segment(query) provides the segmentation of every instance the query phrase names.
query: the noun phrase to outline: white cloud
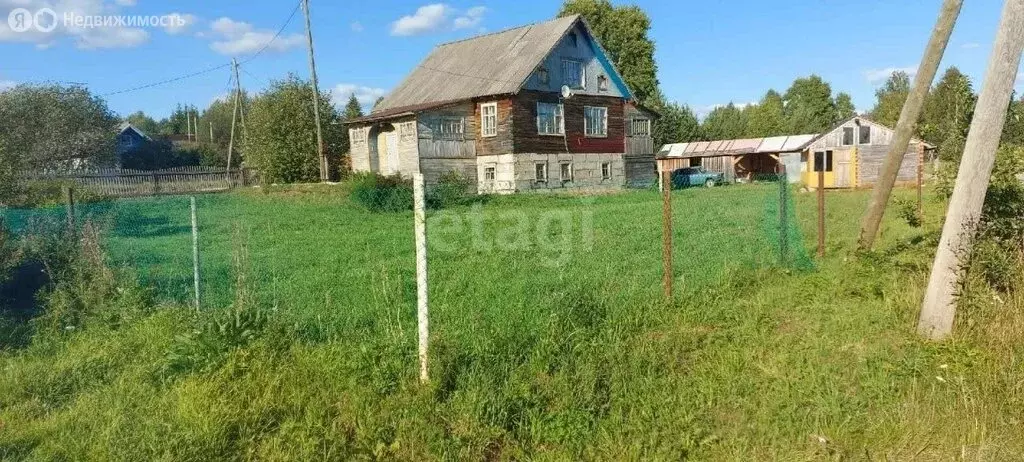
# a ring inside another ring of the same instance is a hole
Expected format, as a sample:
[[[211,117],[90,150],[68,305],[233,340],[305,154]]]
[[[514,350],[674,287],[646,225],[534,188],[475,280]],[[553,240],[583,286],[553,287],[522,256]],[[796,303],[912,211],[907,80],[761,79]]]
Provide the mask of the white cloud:
[[[463,12],[443,3],[435,3],[419,7],[414,14],[402,16],[391,24],[391,36],[410,36],[477,27],[483,21],[483,17],[488,8],[481,6],[471,7]]]
[[[226,17],[221,17],[213,22],[210,27],[214,40],[209,47],[215,51],[225,55],[234,56],[254,53],[262,49],[266,46],[267,50],[282,52],[302,45],[306,39],[300,34],[281,35],[274,40],[275,32],[270,30],[260,30],[248,23],[240,21],[236,21]]]
[[[332,98],[336,106],[340,107],[344,107],[351,95],[355,95],[360,104],[364,106],[372,105],[379,97],[387,95],[388,91],[382,88],[377,88],[345,83],[340,83],[331,89]]]
[[[194,25],[197,19],[195,15],[184,13],[175,12],[165,15],[172,18],[172,19],[164,29],[167,34],[176,35],[185,32]]]
[[[875,83],[883,81],[887,79],[895,72],[899,72],[901,71],[907,73],[911,78],[916,74],[917,68],[912,66],[908,66],[906,67],[891,67],[879,69],[870,69],[863,72],[864,76],[869,83]]]
[[[58,1],[44,0],[0,0],[0,19],[8,17],[11,11],[16,8],[24,8],[30,11],[37,11],[43,8],[51,8],[56,14],[57,25],[49,32],[43,32],[33,28],[23,32],[15,32],[6,21],[0,20],[0,42],[10,42],[33,43],[37,48],[44,49],[54,46],[61,38],[68,37],[73,39],[76,46],[81,49],[120,48],[128,48],[140,45],[148,41],[149,33],[143,29],[114,24],[85,27],[85,23],[65,22],[64,17],[86,18],[99,16],[106,17],[122,15],[122,7],[134,5],[135,1],[115,0],[62,0]]]
[[[960,48],[965,49],[973,49],[978,48],[980,47],[980,43],[974,42],[970,42],[962,44]]]
[[[478,7],[473,7],[467,10],[464,15],[455,18],[453,25],[454,29],[472,28],[478,26],[483,19],[483,15],[487,12],[487,8],[482,6],[476,6]]]
[[[403,16],[392,23],[391,34],[397,36],[406,36],[419,35],[443,30],[447,25],[451,12],[451,8],[444,4],[439,3],[426,5],[418,8],[415,14]]]
[[[364,30],[364,26],[359,22],[357,21],[353,21],[350,25],[351,30],[355,32],[361,32]]]

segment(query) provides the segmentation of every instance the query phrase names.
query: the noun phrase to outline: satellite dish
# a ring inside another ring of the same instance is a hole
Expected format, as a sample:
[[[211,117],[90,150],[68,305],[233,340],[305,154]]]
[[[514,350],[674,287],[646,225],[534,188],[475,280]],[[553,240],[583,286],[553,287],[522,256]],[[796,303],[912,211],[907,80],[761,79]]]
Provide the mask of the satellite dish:
[[[573,93],[569,86],[565,85],[564,84],[561,88],[561,93],[562,97],[567,99],[574,95],[573,94]]]

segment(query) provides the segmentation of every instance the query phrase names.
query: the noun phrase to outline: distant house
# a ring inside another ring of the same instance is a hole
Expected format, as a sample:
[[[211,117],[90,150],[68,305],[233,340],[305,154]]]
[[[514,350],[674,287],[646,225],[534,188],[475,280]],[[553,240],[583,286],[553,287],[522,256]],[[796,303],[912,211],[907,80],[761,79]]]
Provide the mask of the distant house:
[[[554,190],[570,188],[617,188],[655,180],[654,148],[651,136],[654,113],[634,103],[633,95],[586,24],[576,15],[439,45],[369,115],[348,122],[353,170],[406,175],[421,171],[430,184],[445,172],[456,171],[473,180],[480,192],[506,193],[531,190]]]
[[[125,121],[119,125],[116,146],[117,166],[123,165],[126,158],[138,154],[145,145],[145,144],[153,141],[149,136],[134,126],[129,122]]]
[[[728,180],[754,180],[760,175],[779,173],[784,165],[788,180],[812,187],[817,187],[817,171],[824,170],[824,187],[829,188],[867,187],[875,184],[881,166],[888,151],[894,133],[893,129],[856,115],[821,134],[806,134],[748,139],[726,140],[669,144],[662,147],[658,154],[658,171],[673,171],[680,168],[699,165],[709,170],[723,173]],[[919,166],[923,165],[926,152],[934,150],[934,146],[915,138],[911,142],[902,161],[897,180],[903,183],[913,183],[918,180]]]

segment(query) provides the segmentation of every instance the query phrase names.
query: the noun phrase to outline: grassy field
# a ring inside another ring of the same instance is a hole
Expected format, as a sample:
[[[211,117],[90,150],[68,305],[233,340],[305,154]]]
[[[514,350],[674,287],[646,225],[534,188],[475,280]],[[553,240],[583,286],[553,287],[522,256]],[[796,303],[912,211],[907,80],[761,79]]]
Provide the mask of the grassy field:
[[[431,214],[432,382],[422,387],[416,381],[415,286],[411,213],[374,214],[350,203],[344,187],[305,187],[204,196],[199,199],[205,314],[197,316],[179,305],[191,296],[191,255],[187,199],[171,197],[117,203],[106,239],[110,260],[138,272],[159,300],[176,301],[125,326],[82,329],[58,343],[42,342],[0,356],[0,458],[160,460],[261,459],[279,460],[388,459],[756,459],[1021,460],[1024,453],[1024,375],[1018,359],[1024,351],[1023,302],[976,295],[959,317],[956,338],[941,344],[923,343],[913,332],[941,212],[938,201],[927,200],[925,227],[914,229],[889,212],[878,252],[856,256],[852,250],[867,191],[829,193],[827,258],[812,261],[807,255],[814,242],[814,194],[794,193],[796,223],[786,265],[779,265],[775,185],[754,185],[674,192],[677,299],[667,304],[660,299],[661,257],[660,198],[651,191],[591,197],[537,196],[495,197],[481,204]],[[241,299],[268,312],[277,327],[225,350],[195,348],[206,319]]]

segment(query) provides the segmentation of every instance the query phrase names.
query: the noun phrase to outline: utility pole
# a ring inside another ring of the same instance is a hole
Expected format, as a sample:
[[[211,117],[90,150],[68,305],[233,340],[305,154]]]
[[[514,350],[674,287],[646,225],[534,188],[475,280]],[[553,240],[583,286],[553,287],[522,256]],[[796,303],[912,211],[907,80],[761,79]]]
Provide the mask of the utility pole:
[[[914,84],[901,111],[893,139],[881,169],[862,222],[859,239],[859,247],[863,250],[870,249],[873,245],[893,187],[898,176],[899,170],[932,82],[934,78],[960,11],[964,0],[944,0],[940,11],[940,15],[933,30],[915,77]]]
[[[191,114],[191,110],[186,105],[186,131],[187,139],[190,143],[192,140],[192,129]]]
[[[226,179],[231,187],[231,170],[235,135],[236,123],[236,119],[239,107],[239,100],[241,95],[240,86],[238,78],[238,66],[237,59],[233,58],[232,63],[234,71],[235,81],[236,85],[233,111],[228,150],[228,159],[226,171]]]
[[[324,150],[324,145],[322,133],[319,104],[318,78],[317,77],[310,17],[309,0],[303,0],[303,8],[305,15],[309,59],[311,74],[311,79],[313,94],[313,104],[316,129],[317,152],[320,163],[320,176],[321,182],[329,181],[327,159]]]
[[[198,123],[200,115],[198,109],[195,110],[197,116],[193,118],[194,130],[197,144],[199,141],[198,133],[199,133]]]
[[[919,333],[933,340],[943,339],[951,333],[956,312],[956,295],[962,268],[969,253],[988,187],[995,158],[1024,45],[1024,0],[1005,0],[1001,19],[970,128],[935,258],[920,315],[918,326]]]
[[[210,122],[209,125],[210,143],[212,144],[214,141],[214,137],[213,126],[212,122]]]

